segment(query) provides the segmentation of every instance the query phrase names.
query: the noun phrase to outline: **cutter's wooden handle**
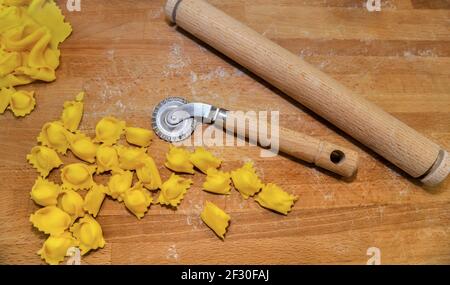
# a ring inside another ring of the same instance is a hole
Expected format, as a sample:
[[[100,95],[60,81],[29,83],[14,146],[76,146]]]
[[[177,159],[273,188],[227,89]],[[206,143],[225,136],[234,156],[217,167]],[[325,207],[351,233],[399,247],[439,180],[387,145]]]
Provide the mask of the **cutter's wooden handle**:
[[[259,143],[259,138],[271,138],[271,141],[278,141],[279,145],[279,151],[281,152],[328,170],[345,177],[351,177],[356,173],[358,166],[358,154],[354,151],[331,143],[326,141],[315,138],[299,132],[284,128],[279,128],[278,136],[269,132],[272,128],[269,123],[265,128],[259,128],[256,139]],[[251,123],[238,124],[243,121],[243,117],[228,111],[225,124],[223,126],[226,130],[235,134],[240,137],[249,138]]]
[[[259,34],[255,31],[229,16],[203,0],[168,0],[165,9],[167,17],[176,24],[272,84],[294,99],[329,121],[414,177],[420,179],[428,185],[436,185],[445,179],[450,171],[450,159],[445,150],[413,129],[355,93],[292,53]]]

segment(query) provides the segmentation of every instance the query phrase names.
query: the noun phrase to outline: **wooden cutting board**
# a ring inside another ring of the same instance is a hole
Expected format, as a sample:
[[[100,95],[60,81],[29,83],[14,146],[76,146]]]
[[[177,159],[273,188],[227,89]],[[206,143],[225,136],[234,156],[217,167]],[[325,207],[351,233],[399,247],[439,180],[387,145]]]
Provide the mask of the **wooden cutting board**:
[[[352,148],[361,154],[361,164],[357,178],[347,182],[326,172],[284,157],[261,158],[256,147],[225,147],[212,150],[224,159],[223,170],[233,170],[249,160],[254,161],[259,174],[265,182],[274,182],[300,197],[293,210],[287,217],[263,209],[251,199],[245,201],[234,189],[230,196],[216,196],[200,191],[205,176],[197,174],[193,177],[194,185],[176,212],[154,205],[140,222],[120,204],[109,199],[105,202],[98,218],[107,243],[105,247],[82,258],[82,264],[241,264],[329,264],[342,263],[365,264],[370,257],[366,252],[373,246],[380,250],[382,263],[450,263],[450,179],[433,191],[422,188],[396,168],[324,121],[290,100],[245,70],[164,21],[163,0],[82,1],[81,12],[68,12],[65,8],[66,1],[58,1],[74,29],[73,35],[62,46],[62,65],[57,71],[58,80],[50,84],[38,83],[24,88],[37,91],[38,106],[31,116],[17,120],[8,112],[0,118],[0,263],[38,264],[42,262],[36,254],[46,236],[32,228],[28,218],[37,208],[28,196],[38,173],[26,163],[25,156],[36,143],[36,138],[43,124],[59,118],[64,101],[71,100],[83,89],[88,93],[82,130],[92,135],[96,122],[104,116],[115,115],[134,125],[149,128],[152,106],[167,96],[182,96],[188,99],[208,102],[234,110],[279,110],[281,125]],[[444,0],[382,0],[382,11],[369,13],[364,6],[365,0],[331,1],[259,0],[209,1],[355,90],[446,148],[450,150],[450,3]],[[225,240],[219,240],[198,218],[205,199],[211,200],[229,213],[233,219]],[[169,145],[157,139],[149,149],[160,168],[164,180],[171,173],[162,166]],[[58,172],[53,172],[50,179],[58,181]],[[63,162],[76,161],[70,155]]]

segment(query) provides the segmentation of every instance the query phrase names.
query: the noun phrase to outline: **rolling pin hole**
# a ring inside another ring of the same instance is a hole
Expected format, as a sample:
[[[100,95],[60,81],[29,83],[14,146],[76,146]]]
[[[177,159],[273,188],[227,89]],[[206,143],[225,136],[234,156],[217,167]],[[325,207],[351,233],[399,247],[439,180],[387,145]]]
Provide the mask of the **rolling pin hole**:
[[[334,164],[338,164],[342,163],[345,159],[345,153],[339,150],[333,150],[330,155],[330,159]]]

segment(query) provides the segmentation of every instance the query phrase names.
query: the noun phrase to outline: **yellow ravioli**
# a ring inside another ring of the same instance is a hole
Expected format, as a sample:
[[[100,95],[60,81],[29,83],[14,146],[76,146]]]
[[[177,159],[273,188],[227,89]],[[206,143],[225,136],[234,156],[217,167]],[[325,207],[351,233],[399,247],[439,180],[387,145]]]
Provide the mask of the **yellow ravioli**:
[[[32,148],[31,153],[27,155],[27,159],[30,164],[36,169],[43,178],[47,177],[52,170],[62,165],[63,163],[56,152],[54,150],[44,146],[36,146]]]
[[[53,235],[57,235],[61,234],[69,227],[72,222],[71,216],[59,208],[55,206],[48,206],[38,210],[30,216],[30,221],[33,225],[35,227],[39,230],[47,234]]]
[[[41,177],[38,177],[32,189],[30,194],[33,201],[37,204],[41,206],[46,206],[57,205],[57,199],[59,195],[61,190],[60,186]]]
[[[58,207],[71,216],[73,221],[80,217],[84,216],[84,208],[83,210],[84,201],[82,197],[78,193],[73,190],[70,190],[64,189],[61,193],[58,198]]]
[[[75,134],[70,134],[67,136],[69,141],[70,149],[75,156],[82,160],[93,164],[96,160],[96,155],[98,146],[92,142],[91,138],[90,138],[85,135],[81,133],[77,133]]]
[[[286,215],[288,214],[295,202],[298,198],[297,197],[286,192],[280,187],[272,183],[268,183],[267,185],[263,186],[262,191],[255,197],[255,201],[257,201],[262,207],[267,208]]]
[[[127,127],[125,133],[126,139],[128,143],[142,147],[148,147],[150,144],[153,137],[153,132],[149,130],[141,128],[131,127]]]
[[[198,147],[190,156],[190,162],[196,167],[204,173],[206,174],[208,169],[212,168],[216,169],[220,167],[222,161],[216,157],[210,152],[201,147]]]
[[[74,132],[78,129],[83,115],[83,111],[84,107],[83,101],[85,93],[81,91],[76,97],[75,101],[69,101],[64,103],[64,109],[61,118],[61,120],[63,124],[66,129],[72,132]]]
[[[160,188],[162,184],[162,182],[159,171],[154,161],[150,156],[146,155],[143,160],[144,164],[145,165],[141,167],[136,169],[136,173],[139,180],[139,181],[143,183],[144,187],[148,189],[149,190],[156,190]]]
[[[147,211],[153,200],[153,199],[149,191],[142,187],[142,183],[139,182],[132,188],[126,191],[124,195],[124,202],[127,209],[131,211],[138,219],[141,219]]]
[[[91,250],[94,250],[99,248],[103,248],[105,244],[105,241],[103,237],[103,233],[100,224],[96,220],[89,215],[86,216],[78,220],[78,222],[73,225],[70,230],[75,238],[77,239],[82,256],[87,253]]]
[[[95,171],[95,166],[88,165],[81,163],[75,163],[65,166],[61,171],[61,177],[63,184],[63,188],[67,189],[76,190],[89,189],[94,185],[93,176],[92,176]]]
[[[123,200],[123,196],[127,190],[131,189],[133,178],[133,173],[130,171],[120,171],[118,172],[113,174],[110,179],[108,183],[108,195],[109,195],[114,199],[118,199],[116,200],[121,201]]]
[[[190,162],[190,154],[187,150],[170,145],[169,149],[169,153],[166,156],[166,161],[165,166],[171,170],[175,172],[194,174],[195,173],[194,169],[194,165]]]
[[[14,93],[11,95],[10,104],[9,108],[10,108],[13,113],[16,117],[23,117],[31,113],[34,108],[36,104],[36,102],[34,96],[34,91],[27,91],[21,90],[23,91],[18,91]]]
[[[207,201],[206,200],[204,208],[201,214],[201,218],[205,224],[213,230],[216,234],[218,236],[222,239],[224,239],[224,236],[227,230],[227,228],[231,219],[229,215],[217,206],[211,202]]]
[[[95,217],[97,216],[105,197],[106,193],[108,192],[108,188],[106,186],[102,185],[94,184],[93,186],[88,192],[85,197],[84,201],[84,205],[83,207],[85,211],[86,211],[90,214]]]
[[[46,262],[51,265],[57,265],[64,260],[65,257],[69,248],[77,245],[78,244],[76,240],[71,233],[67,231],[59,235],[53,236],[49,236],[44,243],[41,249],[37,253]]]
[[[126,170],[134,170],[136,169],[144,166],[144,160],[146,156],[146,149],[144,148],[127,147],[123,146],[118,146],[117,149],[118,154],[119,158],[119,165],[121,169]]]
[[[97,170],[97,174],[103,173],[109,171],[118,171],[119,169],[119,160],[117,151],[116,147],[111,146],[101,145],[97,150],[96,156]]]
[[[236,170],[231,172],[231,177],[233,181],[235,187],[242,195],[246,199],[260,191],[263,185],[261,181],[257,175],[252,162],[248,162],[242,167]]]
[[[13,88],[0,88],[0,114],[3,114],[9,105],[10,103],[12,94],[16,92],[15,91]]]
[[[163,205],[169,205],[173,207],[177,207],[179,205],[185,194],[190,187],[192,183],[193,183],[191,179],[185,179],[173,173],[168,180],[162,184],[160,194],[157,202]]]
[[[113,117],[105,117],[98,122],[96,126],[96,137],[94,141],[103,143],[106,145],[112,145],[116,143],[124,132],[125,131],[126,123],[117,119]]]
[[[67,150],[69,147],[68,135],[68,131],[63,127],[61,122],[49,122],[44,125],[39,136],[37,140],[45,146],[47,146],[53,149],[62,154],[66,154]]]
[[[203,185],[203,190],[207,191],[208,192],[219,194],[224,194],[229,195],[231,190],[231,177],[229,173],[223,172],[213,168],[210,168],[209,170],[208,168],[206,180]]]

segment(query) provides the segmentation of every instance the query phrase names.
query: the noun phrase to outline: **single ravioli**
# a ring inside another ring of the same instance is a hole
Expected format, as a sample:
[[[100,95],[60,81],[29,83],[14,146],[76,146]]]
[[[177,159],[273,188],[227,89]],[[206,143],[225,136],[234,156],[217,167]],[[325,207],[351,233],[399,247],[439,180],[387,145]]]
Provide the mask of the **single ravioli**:
[[[63,163],[56,152],[54,150],[44,146],[36,146],[32,148],[31,153],[27,155],[27,159],[30,164],[37,170],[42,177],[47,177],[52,170],[62,165]]]
[[[209,170],[208,168],[206,180],[203,184],[203,190],[209,192],[219,194],[224,194],[229,195],[231,191],[231,177],[229,173],[220,171],[214,168],[210,168]]]
[[[27,91],[21,90],[23,91],[18,91],[12,94],[11,96],[9,108],[13,113],[16,117],[23,117],[31,113],[35,107],[36,103],[34,96],[34,91]]]
[[[153,159],[148,155],[147,154],[144,158],[143,163],[144,161],[144,166],[141,167],[136,169],[136,173],[139,180],[139,181],[143,183],[144,187],[148,189],[149,190],[156,190],[160,188],[162,184],[162,182],[159,171]]]
[[[196,167],[204,173],[206,174],[208,170],[208,169],[212,168],[216,169],[219,168],[222,162],[219,158],[215,157],[212,153],[201,147],[198,147],[190,156],[190,162]]]
[[[84,106],[83,102],[85,94],[83,91],[76,96],[75,101],[68,101],[64,103],[64,107],[61,118],[64,127],[68,130],[72,132],[75,132],[79,127],[79,125],[82,119]]]
[[[96,217],[98,214],[102,204],[105,198],[106,193],[108,192],[108,188],[104,185],[94,184],[92,188],[88,191],[84,199],[84,205],[83,207],[85,211],[86,211],[93,216]]]
[[[63,189],[58,198],[58,202],[57,206],[65,212],[71,216],[72,220],[73,221],[77,219],[79,217],[83,217],[84,215],[84,208],[83,210],[84,201],[80,194],[79,194],[73,190],[71,190]]]
[[[105,244],[105,241],[103,237],[103,233],[100,225],[94,218],[87,214],[86,216],[78,220],[78,222],[73,225],[70,230],[79,243],[79,247],[83,256],[91,250],[94,250],[99,248],[103,248]]]
[[[51,265],[57,265],[64,260],[65,257],[69,248],[77,246],[78,242],[75,239],[70,232],[65,231],[65,232],[59,235],[49,236],[44,243],[42,247],[37,253],[46,262]]]
[[[109,171],[119,171],[119,160],[118,155],[117,148],[113,146],[108,146],[103,144],[98,147],[96,155],[97,170],[97,174],[100,174]]]
[[[213,230],[216,234],[219,237],[223,240],[231,219],[229,215],[217,206],[211,202],[207,201],[206,200],[204,208],[201,214],[201,218],[205,224]]]
[[[163,205],[169,205],[176,208],[184,197],[185,194],[190,187],[192,183],[193,183],[191,179],[185,179],[173,173],[168,180],[162,184],[160,194],[157,202]]]
[[[125,133],[126,139],[128,143],[142,147],[148,147],[150,144],[153,137],[153,132],[150,130],[142,128],[132,127],[127,127]]]
[[[61,171],[61,177],[63,184],[63,188],[66,189],[78,190],[89,189],[93,186],[94,182],[93,178],[93,174],[97,168],[95,166],[83,164],[84,163],[73,163],[75,164],[70,164],[64,167]]]
[[[61,234],[69,227],[72,222],[71,216],[59,208],[55,206],[48,206],[38,210],[30,216],[30,221],[33,225],[35,227],[39,230],[47,234],[53,235],[57,235]]]
[[[94,163],[96,160],[97,149],[98,147],[92,140],[92,139],[85,135],[81,133],[74,134],[68,134],[67,138],[68,138],[70,149],[74,155],[80,159],[89,163]]]
[[[273,183],[269,183],[263,186],[261,192],[255,197],[255,201],[257,201],[262,207],[270,209],[285,215],[291,210],[294,203],[298,198],[297,197],[286,192],[280,187]]]
[[[246,199],[254,195],[259,192],[263,185],[261,181],[257,175],[252,162],[248,162],[242,167],[236,170],[231,172],[231,177],[235,187],[242,195]]]
[[[153,200],[151,195],[148,190],[143,187],[142,183],[138,182],[134,187],[126,191],[123,197],[124,202],[127,209],[131,211],[138,219],[141,219],[147,211]]]
[[[8,107],[10,103],[12,94],[16,93],[14,92],[16,91],[12,88],[0,88],[0,114],[3,114]]]
[[[43,127],[37,140],[45,146],[49,147],[53,149],[62,154],[66,154],[67,150],[69,147],[68,135],[68,131],[64,128],[61,122],[56,121],[52,122],[46,123]]]
[[[146,156],[146,149],[144,148],[129,147],[121,146],[117,146],[117,150],[119,158],[119,165],[121,169],[126,170],[134,170],[136,169],[144,166],[144,160]]]
[[[112,145],[116,143],[124,132],[126,127],[126,123],[117,119],[113,117],[105,117],[98,122],[96,126],[96,137],[94,141],[103,143],[106,145]]]
[[[127,190],[131,188],[133,180],[133,172],[129,171],[122,171],[124,170],[116,172],[112,175],[108,183],[108,195],[109,195],[114,199],[118,199],[116,200],[121,201],[123,200],[123,196]]]
[[[166,161],[165,166],[171,170],[175,172],[184,173],[194,174],[195,173],[194,169],[194,165],[191,163],[190,158],[190,153],[186,150],[182,148],[177,147],[170,145],[169,149],[169,153],[166,156]]]
[[[30,193],[31,199],[37,204],[41,206],[46,206],[57,205],[57,199],[61,191],[61,187],[59,185],[49,181],[41,177],[38,177]]]

